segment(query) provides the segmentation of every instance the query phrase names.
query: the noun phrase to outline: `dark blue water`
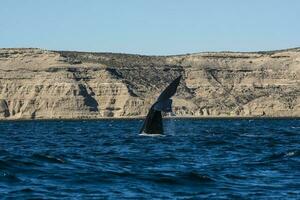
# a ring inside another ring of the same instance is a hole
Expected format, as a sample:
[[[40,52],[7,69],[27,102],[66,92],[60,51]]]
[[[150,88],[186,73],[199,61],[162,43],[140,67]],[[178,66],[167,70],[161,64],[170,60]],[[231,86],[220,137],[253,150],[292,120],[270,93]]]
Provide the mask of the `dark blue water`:
[[[28,198],[59,199],[172,199],[197,199],[201,198],[222,199],[300,199],[300,120],[294,119],[286,120],[165,120],[166,133],[165,137],[147,137],[137,135],[142,122],[141,120],[89,121],[34,121],[0,122],[0,191],[1,199],[24,199]]]

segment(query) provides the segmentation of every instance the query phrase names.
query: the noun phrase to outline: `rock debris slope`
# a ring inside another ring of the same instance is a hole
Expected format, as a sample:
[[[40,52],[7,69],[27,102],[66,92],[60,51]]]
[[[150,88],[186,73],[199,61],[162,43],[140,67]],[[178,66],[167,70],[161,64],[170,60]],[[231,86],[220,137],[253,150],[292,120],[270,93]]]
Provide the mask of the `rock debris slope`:
[[[192,54],[173,56],[147,56],[109,53],[98,53],[63,51],[53,51],[27,48],[29,49],[0,49],[0,119],[46,119],[69,118],[75,119],[86,118],[127,117],[138,117],[146,115],[148,109],[168,83],[180,74],[184,76],[174,100],[174,112],[177,116],[192,117],[254,117],[259,116],[282,117],[300,117],[300,48],[277,51],[245,53],[225,52]]]

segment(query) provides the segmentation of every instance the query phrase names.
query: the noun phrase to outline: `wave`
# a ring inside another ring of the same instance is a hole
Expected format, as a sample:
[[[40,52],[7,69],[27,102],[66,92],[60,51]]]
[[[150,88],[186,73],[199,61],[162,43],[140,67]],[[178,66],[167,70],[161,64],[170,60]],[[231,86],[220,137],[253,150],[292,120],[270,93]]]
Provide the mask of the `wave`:
[[[247,165],[263,165],[267,166],[271,163],[278,163],[284,161],[286,159],[288,159],[298,157],[300,156],[300,150],[289,150],[285,152],[274,153],[270,155],[266,156],[262,158],[257,161],[252,162],[248,163],[245,164]]]
[[[36,160],[52,163],[55,163],[62,164],[66,162],[64,159],[50,155],[44,154],[34,154],[33,153],[32,158]]]
[[[144,178],[145,180],[152,181],[157,183],[168,184],[176,184],[180,185],[191,184],[197,184],[213,182],[215,181],[207,175],[203,174],[201,174],[191,171],[193,172],[173,172],[152,174],[152,173],[149,174],[145,177]]]
[[[10,172],[6,171],[0,171],[0,182],[4,181],[7,182],[11,182],[9,183],[13,182],[17,182],[21,181],[16,175]]]
[[[264,158],[264,160],[268,161],[269,160],[281,160],[285,158],[287,158],[296,157],[300,155],[300,150],[289,150],[285,152],[275,153],[271,155]]]

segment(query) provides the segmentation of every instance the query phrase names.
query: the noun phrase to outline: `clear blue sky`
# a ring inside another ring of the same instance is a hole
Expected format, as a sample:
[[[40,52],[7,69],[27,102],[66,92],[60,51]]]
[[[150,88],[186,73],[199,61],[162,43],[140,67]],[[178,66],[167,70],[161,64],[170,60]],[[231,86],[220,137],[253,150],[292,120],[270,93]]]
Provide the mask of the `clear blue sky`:
[[[205,51],[220,51],[224,50],[239,51],[248,51],[280,49],[300,46],[300,0],[294,0],[0,0],[0,48],[17,47],[35,47],[59,50],[71,50],[130,53],[158,55],[189,53]]]

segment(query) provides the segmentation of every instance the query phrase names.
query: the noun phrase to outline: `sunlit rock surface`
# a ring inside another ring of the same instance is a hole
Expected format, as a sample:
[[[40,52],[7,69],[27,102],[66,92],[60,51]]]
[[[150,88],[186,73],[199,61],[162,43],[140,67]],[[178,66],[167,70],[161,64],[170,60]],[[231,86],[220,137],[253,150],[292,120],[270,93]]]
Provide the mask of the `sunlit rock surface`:
[[[0,119],[46,119],[69,118],[75,119],[86,118],[129,117],[140,117],[146,115],[149,108],[163,89],[175,78],[182,73],[183,78],[175,97],[173,109],[176,116],[191,117],[255,117],[259,116],[282,117],[300,117],[300,48],[286,50],[249,53],[222,52],[214,53],[203,53],[172,56],[147,56],[123,54],[61,51],[52,51],[37,49],[0,49]]]

